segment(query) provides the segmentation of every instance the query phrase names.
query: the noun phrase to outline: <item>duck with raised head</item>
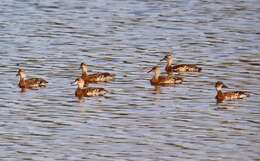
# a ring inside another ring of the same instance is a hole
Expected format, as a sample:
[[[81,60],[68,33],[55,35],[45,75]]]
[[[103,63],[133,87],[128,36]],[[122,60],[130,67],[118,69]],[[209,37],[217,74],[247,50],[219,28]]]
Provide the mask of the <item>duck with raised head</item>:
[[[226,100],[231,100],[242,99],[247,97],[250,95],[247,92],[243,91],[236,91],[226,92],[222,92],[222,88],[228,88],[223,82],[219,81],[217,81],[215,85],[215,86],[217,93],[216,97],[215,97],[218,103],[219,102],[224,102]]]
[[[106,82],[110,82],[115,79],[115,74],[113,74],[106,72],[101,72],[103,73],[99,72],[94,74],[88,74],[88,65],[84,63],[81,63],[80,68],[82,70],[82,74],[81,78],[86,82],[84,83],[89,83]]]
[[[84,87],[85,82],[82,78],[78,78],[73,82],[78,85],[78,87],[75,92],[75,96],[79,98],[87,97],[98,96],[102,96],[106,94],[107,92],[104,88],[90,87]]]
[[[181,84],[183,82],[183,78],[170,76],[160,76],[160,67],[158,66],[154,66],[149,72],[148,70],[148,74],[150,72],[154,72],[154,76],[150,80],[151,85],[157,85],[168,86],[177,84]]]
[[[20,76],[20,80],[18,86],[23,89],[31,89],[41,87],[46,87],[48,82],[45,80],[41,78],[34,78],[26,79],[26,77],[25,70],[21,68],[18,71],[17,76]]]
[[[176,72],[199,72],[203,69],[200,67],[199,67],[195,64],[185,64],[173,65],[173,55],[171,51],[168,55],[166,55],[163,59],[159,60],[162,61],[166,60],[167,64],[166,62],[165,70],[167,73]]]

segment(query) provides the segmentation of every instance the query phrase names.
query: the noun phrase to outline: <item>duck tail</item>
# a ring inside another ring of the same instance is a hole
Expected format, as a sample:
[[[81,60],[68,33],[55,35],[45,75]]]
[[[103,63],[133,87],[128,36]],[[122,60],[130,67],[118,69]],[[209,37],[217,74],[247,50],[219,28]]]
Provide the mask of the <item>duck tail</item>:
[[[40,82],[40,86],[42,87],[46,87],[48,83],[49,82],[43,79],[41,79]]]
[[[181,84],[183,82],[183,78],[178,77],[175,82],[177,84]]]
[[[248,97],[250,96],[250,93],[248,92],[243,93]]]
[[[105,89],[103,88],[98,88],[97,91],[99,94],[97,95],[102,96],[104,95],[109,92]]]
[[[243,98],[251,96],[250,95],[250,93],[248,92],[243,91],[239,91],[240,98]]]

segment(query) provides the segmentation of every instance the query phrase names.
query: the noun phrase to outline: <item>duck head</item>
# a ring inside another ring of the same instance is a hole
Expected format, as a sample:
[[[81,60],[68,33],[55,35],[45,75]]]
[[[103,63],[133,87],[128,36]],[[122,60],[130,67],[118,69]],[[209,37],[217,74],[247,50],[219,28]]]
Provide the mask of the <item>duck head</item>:
[[[223,82],[219,81],[218,80],[215,84],[215,87],[217,91],[221,91],[223,87],[224,88],[228,88]]]
[[[88,65],[84,63],[81,63],[80,65],[80,69],[81,69],[83,73],[87,73],[88,69]]]
[[[84,84],[85,84],[83,79],[81,78],[76,78],[78,79],[74,79],[76,80],[70,84],[75,84],[79,86],[77,87],[81,89],[84,88]]]
[[[16,76],[20,76],[20,79],[24,79],[26,77],[25,70],[21,68],[19,68],[17,73]]]
[[[160,74],[160,67],[158,66],[154,66],[151,70],[147,71],[149,72],[147,73],[154,72],[155,76],[154,74],[154,79],[158,79]]]
[[[147,72],[148,73],[152,72],[156,73],[160,73],[160,67],[158,66],[154,66],[152,69]]]
[[[173,55],[171,54],[166,55],[163,59],[159,60],[162,61],[166,60],[167,61],[167,65],[171,65],[173,62]]]

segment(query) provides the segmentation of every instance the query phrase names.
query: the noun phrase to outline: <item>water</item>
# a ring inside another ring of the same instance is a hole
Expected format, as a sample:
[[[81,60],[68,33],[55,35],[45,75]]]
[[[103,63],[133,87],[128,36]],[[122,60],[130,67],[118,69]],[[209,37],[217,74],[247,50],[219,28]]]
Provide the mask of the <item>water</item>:
[[[80,0],[47,0],[43,1],[31,0],[2,0],[0,7],[0,111],[0,156],[1,160],[143,160],[256,160],[260,158],[260,118],[259,84],[260,74],[260,1],[256,0],[213,1],[185,0],[176,1],[136,0],[92,0],[88,1]],[[152,74],[145,73],[153,66],[160,65],[163,69],[164,63],[158,62],[172,48],[176,63],[197,63],[204,69],[202,73],[180,74],[186,80],[182,85],[162,88],[156,91],[149,83]],[[104,97],[87,98],[81,103],[74,96],[75,86],[71,86],[70,82],[80,75],[79,65],[82,61],[89,64],[91,72],[106,71],[117,74],[117,78],[113,83],[92,85],[106,88],[110,93]],[[222,80],[232,89],[248,90],[252,96],[243,100],[216,104],[214,84],[218,80]],[[47,88],[21,93],[17,85],[19,79],[15,76],[19,66],[25,69],[29,77],[38,76],[46,79],[50,82]]]

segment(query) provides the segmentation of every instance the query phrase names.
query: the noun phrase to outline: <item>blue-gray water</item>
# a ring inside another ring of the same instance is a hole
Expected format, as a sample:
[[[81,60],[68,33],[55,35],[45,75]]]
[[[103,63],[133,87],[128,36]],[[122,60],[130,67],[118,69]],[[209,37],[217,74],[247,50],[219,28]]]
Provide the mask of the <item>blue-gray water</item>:
[[[1,0],[0,9],[0,142],[0,160],[45,160],[148,160],[256,160],[260,158],[260,99],[260,0],[211,1],[207,0],[124,0],[43,0]],[[172,48],[176,63],[198,63],[203,69],[202,73],[180,74],[186,80],[181,86],[161,88],[158,92],[148,83],[152,74],[146,73],[150,67],[159,64],[163,69],[164,63],[158,62]],[[71,86],[70,82],[80,75],[79,65],[82,61],[90,64],[90,72],[105,71],[117,74],[117,78],[113,83],[93,85],[106,88],[110,93],[104,97],[87,98],[84,102],[79,102],[74,96],[75,86]],[[252,96],[243,100],[227,102],[217,105],[214,98],[216,94],[213,83],[218,80],[222,80],[232,89],[247,90]],[[47,88],[21,93],[18,84],[17,70],[20,66],[26,70],[28,77],[38,76],[46,79],[50,82]]]

